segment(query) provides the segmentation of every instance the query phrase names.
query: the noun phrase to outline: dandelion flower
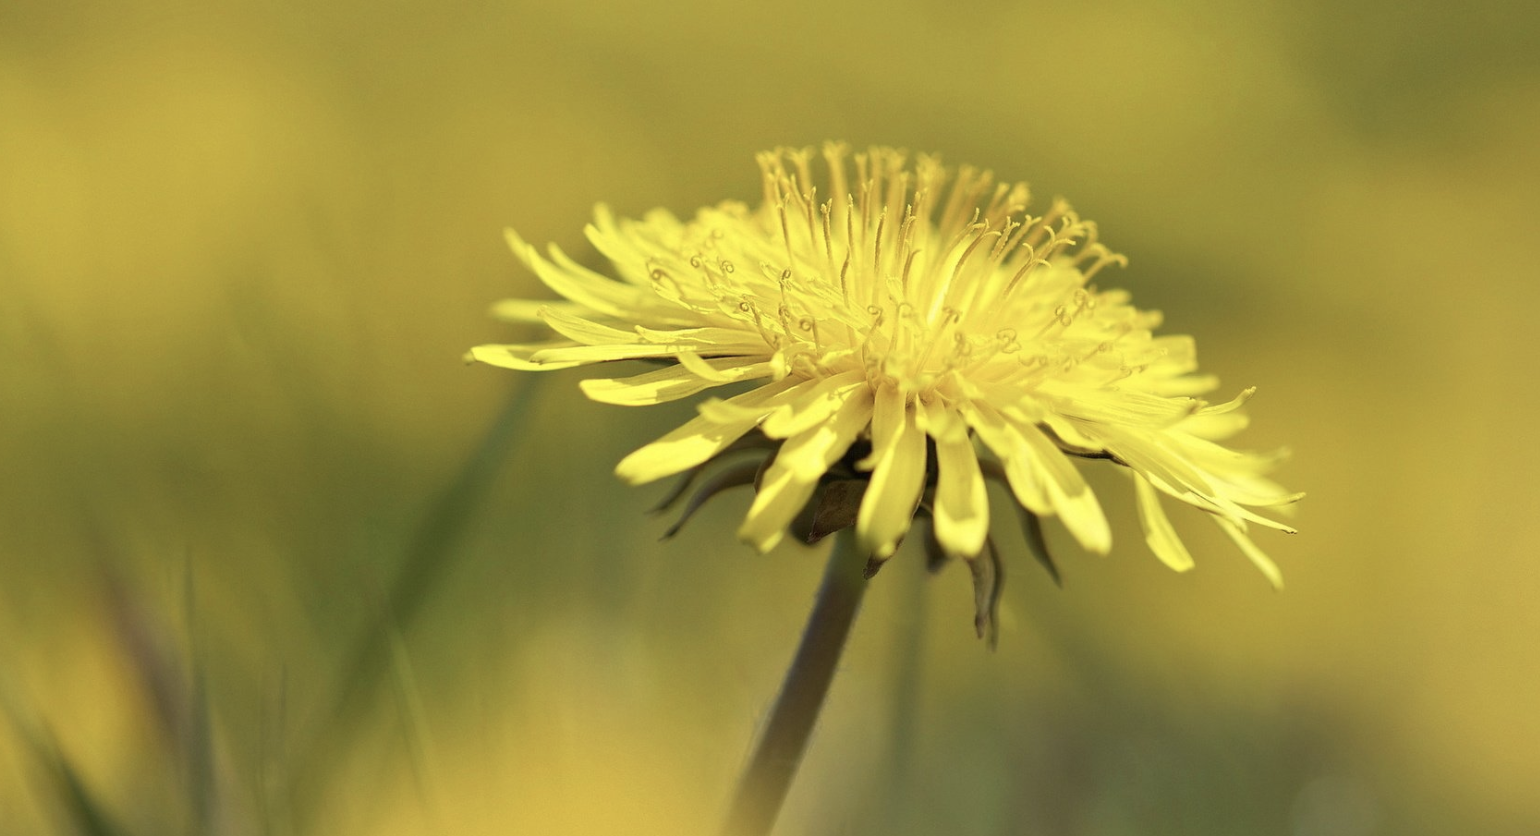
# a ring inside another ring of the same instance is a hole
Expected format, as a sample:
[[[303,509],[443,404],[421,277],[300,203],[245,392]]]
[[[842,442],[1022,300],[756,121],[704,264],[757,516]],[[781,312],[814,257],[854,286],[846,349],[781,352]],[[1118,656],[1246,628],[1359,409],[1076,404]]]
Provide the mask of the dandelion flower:
[[[1218,382],[1198,371],[1191,337],[1154,334],[1162,315],[1133,307],[1126,292],[1093,284],[1103,269],[1126,261],[1097,241],[1097,228],[1058,200],[1040,217],[1027,214],[1028,186],[995,182],[990,172],[964,167],[952,173],[933,157],[880,148],[852,155],[839,143],[821,149],[782,149],[758,155],[764,193],[758,208],[728,201],[682,221],[662,209],[625,221],[599,206],[587,237],[612,263],[618,279],[590,271],[552,246],[545,257],[510,230],[511,248],[561,300],[508,300],[494,309],[506,321],[544,323],[560,338],[536,344],[478,346],[471,359],[517,370],[552,370],[624,360],[655,360],[661,366],[633,376],[584,380],[581,387],[594,401],[631,406],[652,405],[739,383],[737,395],[702,400],[695,418],[619,462],[617,474],[635,484],[693,471],[756,438],[774,452],[752,471],[736,470],[723,484],[755,484],[756,493],[739,535],[763,552],[793,529],[808,539],[851,525],[874,565],[892,555],[918,515],[929,520],[933,550],[977,564],[990,545],[986,479],[1006,484],[1030,521],[1056,516],[1085,550],[1105,554],[1112,544],[1108,522],[1079,465],[1092,459],[1111,463],[1127,474],[1147,543],[1158,559],[1180,572],[1193,563],[1162,507],[1162,494],[1206,513],[1277,586],[1279,571],[1247,535],[1249,523],[1293,532],[1253,509],[1287,505],[1299,499],[1265,477],[1279,457],[1235,451],[1219,443],[1246,426],[1241,408],[1254,390],[1217,404],[1202,399]]]

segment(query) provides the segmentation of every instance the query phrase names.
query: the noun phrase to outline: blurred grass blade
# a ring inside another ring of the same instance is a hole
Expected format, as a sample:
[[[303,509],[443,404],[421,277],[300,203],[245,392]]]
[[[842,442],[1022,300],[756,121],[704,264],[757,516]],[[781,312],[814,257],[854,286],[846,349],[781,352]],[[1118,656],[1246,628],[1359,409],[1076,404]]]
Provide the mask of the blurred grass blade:
[[[371,621],[362,628],[339,671],[339,686],[334,699],[299,752],[290,778],[296,819],[303,823],[314,808],[324,788],[326,773],[333,759],[349,750],[348,743],[379,691],[383,676],[391,666],[395,636],[406,635],[435,591],[455,565],[454,558],[489,489],[528,422],[540,385],[540,378],[531,376],[515,387],[485,435],[452,482],[437,496],[410,542],[396,574]]]
[[[428,812],[433,813],[436,800],[431,781],[434,770],[426,715],[415,673],[403,635],[398,629],[392,629],[390,642],[392,679],[409,755],[410,765],[420,798]]]
[[[186,636],[185,654],[174,649],[165,620],[156,615],[153,608],[114,567],[108,540],[93,526],[99,539],[105,602],[124,661],[137,677],[137,682],[151,706],[170,750],[176,753],[184,782],[188,828],[193,834],[211,834],[217,814],[218,786],[210,706],[208,702],[206,672],[203,662],[201,628],[196,613],[196,591],[191,559],[185,561],[183,593],[183,623]]]
[[[293,820],[287,777],[289,773],[286,746],[288,699],[287,668],[280,670],[276,691],[276,698],[263,697],[259,723],[256,786],[259,800],[260,832],[266,836],[287,836],[296,832]]]
[[[47,745],[48,751],[39,755],[48,758],[48,768],[55,780],[60,799],[73,820],[77,829],[87,836],[128,836],[128,831],[112,821],[111,817],[82,781],[77,771],[49,744],[34,743],[34,748]]]
[[[64,807],[68,812],[78,831],[86,836],[128,836],[128,831],[112,821],[111,817],[82,781],[78,773],[51,745],[33,742],[34,749],[47,745],[47,753],[39,752],[39,756],[48,759],[47,768],[56,783],[56,790]]]
[[[60,753],[51,733],[35,721],[14,696],[7,682],[0,680],[0,705],[15,732],[43,772],[60,806],[72,822],[74,831],[85,836],[131,836],[130,831],[113,820],[105,805],[95,796],[72,764]]]
[[[206,672],[202,655],[202,643],[195,602],[196,598],[192,563],[188,560],[184,585],[184,614],[188,639],[189,675],[186,697],[186,723],[181,742],[184,768],[186,773],[192,833],[207,834],[213,832],[218,800],[218,791],[213,736],[208,699]]]

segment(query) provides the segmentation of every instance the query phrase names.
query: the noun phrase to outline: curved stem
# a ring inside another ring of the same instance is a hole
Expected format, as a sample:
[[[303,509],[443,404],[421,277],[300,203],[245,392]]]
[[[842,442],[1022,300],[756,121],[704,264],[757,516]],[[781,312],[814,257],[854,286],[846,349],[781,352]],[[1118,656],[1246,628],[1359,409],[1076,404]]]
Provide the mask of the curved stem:
[[[837,534],[814,607],[769,719],[736,791],[723,832],[724,836],[764,836],[770,833],[796,772],[827,693],[846,640],[868,583],[864,575],[867,559],[856,546],[853,529],[846,529]]]

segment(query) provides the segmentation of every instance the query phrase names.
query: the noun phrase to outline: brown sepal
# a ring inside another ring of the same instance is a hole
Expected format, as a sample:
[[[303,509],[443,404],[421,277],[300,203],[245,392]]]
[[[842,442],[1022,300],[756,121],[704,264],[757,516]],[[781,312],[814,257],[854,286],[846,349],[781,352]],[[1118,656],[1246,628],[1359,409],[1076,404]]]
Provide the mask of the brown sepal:
[[[648,512],[652,514],[657,514],[670,509],[684,496],[704,472],[713,465],[736,453],[753,450],[777,450],[780,443],[771,440],[756,432],[742,437],[704,463],[686,471],[679,476],[661,501]]]
[[[986,538],[984,552],[967,559],[973,580],[975,603],[975,627],[978,636],[986,640],[988,646],[992,651],[996,648],[998,640],[998,610],[1004,583],[1003,565],[992,538]]]
[[[939,573],[950,562],[950,558],[935,536],[933,525],[928,525],[924,541],[926,560],[926,568],[929,573],[934,574]],[[916,518],[915,525],[921,524],[921,518]]]
[[[1034,558],[1048,573],[1056,586],[1062,588],[1063,584],[1059,571],[1047,547],[1039,517],[1034,513],[1021,505],[1012,497],[1011,505],[1016,508],[1028,548]],[[980,466],[984,477],[1008,488],[1009,484],[1008,477],[1000,463],[989,459],[980,459]]]
[[[867,484],[867,480],[843,479],[826,482],[820,486],[814,496],[791,525],[792,534],[803,543],[814,544],[828,536],[855,524]]]
[[[708,501],[718,494],[729,489],[753,484],[762,466],[761,461],[744,461],[736,464],[719,472],[706,481],[693,495],[678,519],[663,535],[660,539],[667,540],[677,534],[691,517]]]
[[[1037,561],[1049,574],[1056,586],[1063,588],[1062,578],[1047,546],[1040,519],[1037,515],[1021,506],[1017,506],[1025,540],[1029,550]]]

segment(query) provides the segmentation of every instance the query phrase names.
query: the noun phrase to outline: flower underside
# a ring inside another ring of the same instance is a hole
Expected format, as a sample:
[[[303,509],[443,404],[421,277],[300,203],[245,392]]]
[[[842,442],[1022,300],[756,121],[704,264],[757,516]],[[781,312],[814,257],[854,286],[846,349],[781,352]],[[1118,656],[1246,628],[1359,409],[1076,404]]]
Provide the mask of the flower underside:
[[[1301,498],[1264,477],[1280,457],[1239,452],[1217,443],[1245,428],[1241,407],[1253,390],[1216,405],[1201,399],[1218,381],[1198,373],[1192,338],[1153,335],[1161,314],[1131,307],[1128,294],[1091,283],[1102,269],[1125,261],[1097,241],[1096,227],[1058,200],[1040,217],[1027,214],[1027,186],[995,183],[989,171],[944,169],[937,159],[880,148],[852,156],[838,143],[821,149],[783,149],[759,155],[765,195],[758,209],[731,202],[700,210],[689,222],[657,209],[639,221],[617,220],[601,205],[587,237],[614,264],[619,280],[588,271],[553,246],[547,259],[510,231],[512,248],[562,301],[503,301],[495,312],[508,321],[545,323],[560,339],[538,344],[478,346],[473,359],[519,370],[551,370],[620,360],[650,359],[666,365],[634,376],[583,381],[588,397],[612,404],[647,405],[685,398],[729,383],[758,382],[741,395],[703,400],[694,419],[622,460],[616,472],[635,484],[694,470],[753,434],[776,448],[754,473],[757,491],[739,535],[760,550],[768,550],[827,493],[831,468],[852,473],[861,488],[851,507],[859,540],[877,562],[890,557],[918,514],[929,519],[936,549],[978,567],[991,552],[985,475],[998,474],[1031,517],[1058,516],[1082,547],[1104,554],[1112,542],[1108,523],[1074,460],[1109,459],[1130,475],[1147,543],[1161,560],[1180,571],[1193,563],[1158,501],[1162,493],[1206,512],[1276,586],[1279,571],[1246,534],[1251,522],[1293,533],[1252,509],[1287,505]],[[827,175],[820,185],[812,172],[819,156]]]
[[[654,512],[670,511],[689,495],[679,516],[664,535],[664,540],[675,536],[702,506],[722,492],[751,484],[758,489],[781,444],[755,431],[745,436],[710,461],[684,473]],[[870,476],[857,466],[871,451],[870,442],[858,440],[823,474],[814,493],[787,529],[797,540],[811,545],[856,523]],[[975,629],[993,647],[997,637],[997,614],[1005,571],[992,538],[985,538],[985,552],[967,561],[975,591]],[[934,504],[935,458],[931,455],[924,491],[914,519],[925,531],[923,538],[929,570],[934,573],[945,567],[951,557],[935,537],[930,521]],[[1030,551],[1057,584],[1061,582],[1059,571],[1050,554],[1037,516],[1017,505],[1024,536]],[[985,478],[1004,483],[1007,478],[998,463],[987,459],[980,462]],[[887,561],[869,558],[865,576],[873,577]]]

